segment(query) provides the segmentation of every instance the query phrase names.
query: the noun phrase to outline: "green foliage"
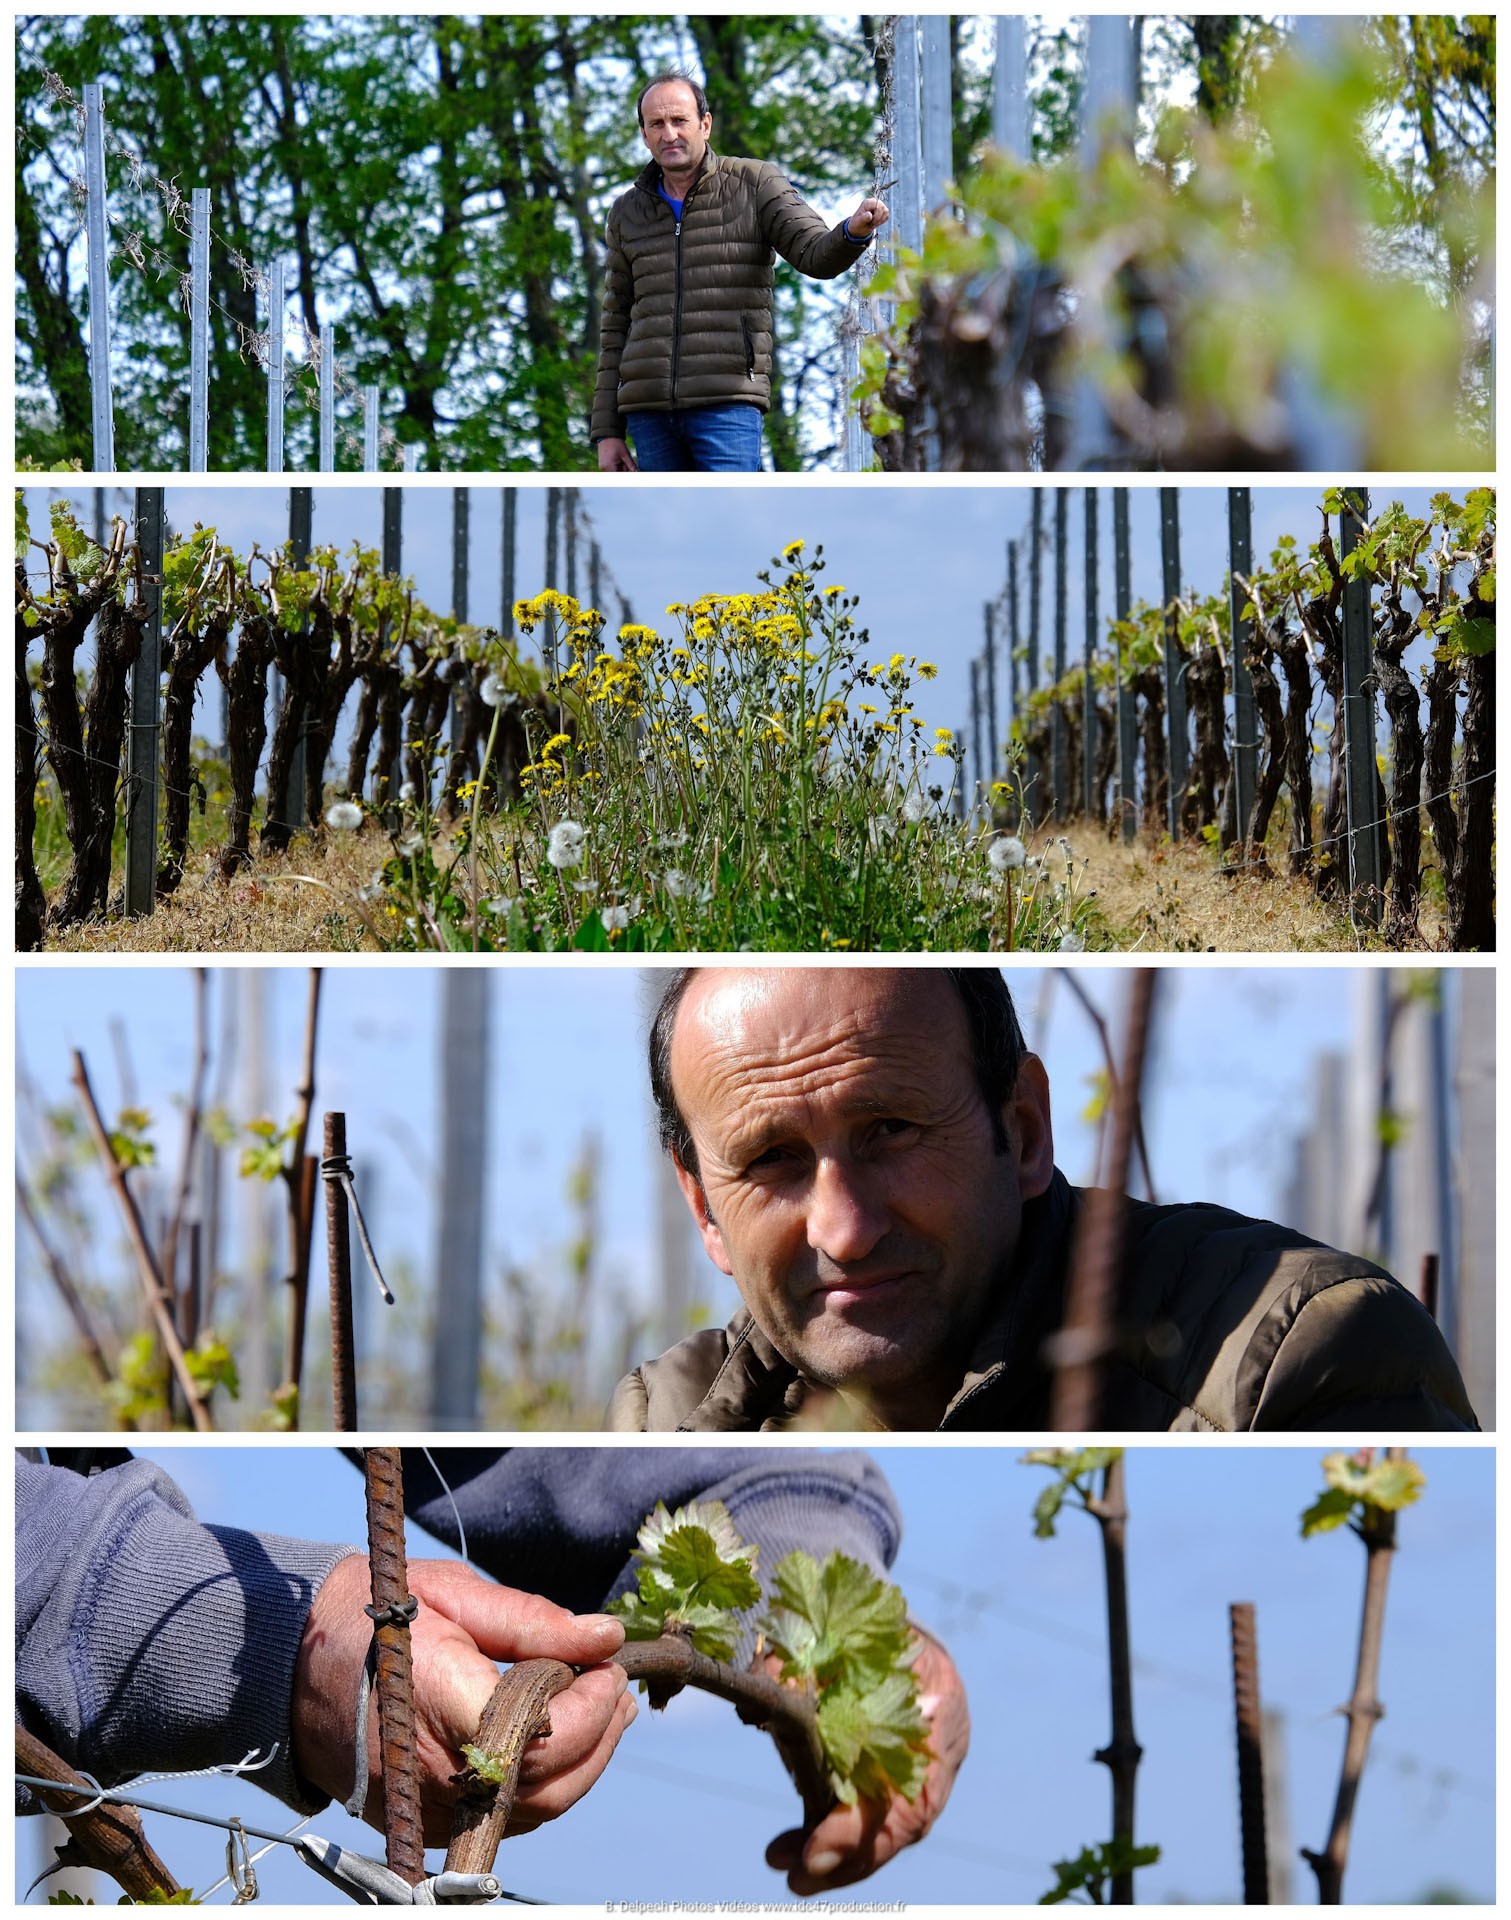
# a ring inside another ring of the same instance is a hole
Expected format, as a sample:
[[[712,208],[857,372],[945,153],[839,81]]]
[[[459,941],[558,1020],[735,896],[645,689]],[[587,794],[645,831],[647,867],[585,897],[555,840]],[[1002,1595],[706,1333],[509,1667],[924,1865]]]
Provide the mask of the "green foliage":
[[[1074,1449],[1052,1448],[1029,1449],[1021,1458],[1021,1463],[1049,1468],[1057,1476],[1038,1496],[1033,1509],[1036,1538],[1047,1539],[1055,1536],[1055,1523],[1066,1501],[1071,1499],[1085,1511],[1095,1496],[1094,1478],[1123,1455],[1123,1448],[1092,1448]]]
[[[114,1413],[121,1426],[150,1424],[166,1412],[168,1404],[169,1373],[167,1364],[152,1333],[143,1331],[129,1337],[121,1348],[116,1365],[116,1377],[109,1390]]]
[[[629,1639],[650,1639],[669,1632],[684,1635],[698,1651],[718,1660],[730,1659],[739,1633],[730,1613],[755,1605],[761,1594],[754,1573],[757,1550],[742,1543],[721,1502],[694,1502],[671,1513],[661,1503],[640,1529],[634,1561],[638,1591],[621,1596],[610,1608],[623,1618]]]
[[[241,1178],[258,1179],[267,1184],[284,1173],[286,1150],[298,1134],[297,1122],[293,1121],[282,1127],[270,1119],[261,1119],[246,1123],[244,1131],[253,1137],[251,1143],[243,1148],[237,1165]]]
[[[134,1108],[123,1108],[118,1115],[116,1127],[108,1133],[111,1148],[117,1162],[124,1170],[151,1165],[156,1161],[156,1146],[147,1134],[152,1123],[150,1114],[145,1110]]]
[[[915,1647],[901,1591],[836,1551],[820,1565],[799,1551],[785,1556],[775,1569],[775,1602],[762,1623],[763,1636],[782,1662],[782,1677],[816,1692],[818,1725],[836,1797],[849,1805],[859,1796],[878,1799],[893,1791],[913,1800],[921,1789],[928,1764],[927,1725],[919,1709],[917,1680],[909,1667]]]
[[[947,805],[965,754],[949,729],[928,727],[914,703],[938,669],[914,653],[878,657],[857,616],[858,596],[820,584],[824,558],[796,539],[759,576],[760,592],[707,595],[671,606],[672,634],[632,623],[608,643],[601,614],[551,590],[514,607],[521,631],[555,626],[560,674],[522,719],[531,749],[520,802],[485,824],[459,823],[447,858],[407,817],[384,872],[377,928],[386,945],[455,950],[806,950],[1058,948],[1068,935],[1092,945],[1098,924],[1076,887],[1039,865],[1017,885],[992,870],[987,852],[994,834],[956,819]]]
[[[272,1390],[270,1397],[270,1405],[263,1418],[264,1425],[271,1431],[297,1431],[299,1424],[300,1402],[300,1391],[298,1386],[291,1382],[287,1382]]]
[[[1417,1501],[1426,1485],[1426,1475],[1414,1459],[1373,1459],[1367,1451],[1356,1455],[1339,1452],[1325,1456],[1322,1464],[1327,1487],[1302,1515],[1301,1528],[1303,1539],[1350,1524],[1363,1527],[1374,1513],[1397,1511]]]
[[[774,1571],[774,1604],[758,1624],[763,1643],[781,1661],[781,1678],[814,1696],[817,1725],[834,1793],[845,1804],[895,1793],[916,1799],[928,1767],[928,1728],[918,1705],[918,1685],[910,1666],[916,1647],[901,1591],[836,1551],[819,1566],[806,1552],[786,1555]],[[632,1640],[679,1633],[710,1658],[726,1662],[733,1656],[743,1613],[761,1599],[755,1572],[757,1550],[742,1542],[721,1502],[697,1502],[671,1513],[661,1504],[640,1529],[634,1563],[638,1590],[611,1603]]]
[[[1260,449],[1273,445],[1287,379],[1302,369],[1322,404],[1345,411],[1377,466],[1488,465],[1488,339],[1477,337],[1465,289],[1493,245],[1493,190],[1488,176],[1462,181],[1455,194],[1426,201],[1393,171],[1383,127],[1394,84],[1384,52],[1364,39],[1313,65],[1281,52],[1255,64],[1229,111],[1165,110],[1138,153],[1109,141],[1088,173],[1076,156],[1041,166],[989,150],[961,190],[965,218],[931,220],[920,258],[905,258],[871,285],[898,303],[895,325],[878,343],[903,369],[924,283],[947,309],[1000,285],[1027,260],[1057,275],[1079,295],[1063,379],[1089,379],[1132,441],[1188,465],[1234,436]],[[1133,313],[1133,287],[1157,307],[1168,350],[1150,382],[1130,341],[1147,338],[1147,315]],[[874,359],[862,388],[879,393],[885,369]],[[1149,387],[1175,389],[1155,408]],[[961,313],[962,336],[975,315]]]
[[[1157,1845],[1133,1846],[1124,1838],[1086,1847],[1072,1860],[1053,1863],[1057,1878],[1056,1886],[1041,1897],[1038,1904],[1056,1904],[1080,1898],[1092,1904],[1106,1904],[1110,1883],[1116,1875],[1154,1864],[1159,1860],[1161,1850]]]
[[[208,1397],[216,1386],[222,1386],[232,1399],[239,1398],[239,1375],[234,1358],[228,1347],[211,1332],[206,1330],[194,1347],[186,1350],[185,1361],[189,1372],[202,1395]]]

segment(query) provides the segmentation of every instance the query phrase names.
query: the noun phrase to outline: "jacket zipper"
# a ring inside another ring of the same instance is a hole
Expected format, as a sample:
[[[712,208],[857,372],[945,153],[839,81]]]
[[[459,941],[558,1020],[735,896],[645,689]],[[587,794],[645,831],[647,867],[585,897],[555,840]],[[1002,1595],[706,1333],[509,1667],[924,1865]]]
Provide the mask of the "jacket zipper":
[[[682,280],[682,218],[676,217],[675,222],[675,275],[674,320],[670,404],[675,410],[678,372],[679,368],[683,289]]]

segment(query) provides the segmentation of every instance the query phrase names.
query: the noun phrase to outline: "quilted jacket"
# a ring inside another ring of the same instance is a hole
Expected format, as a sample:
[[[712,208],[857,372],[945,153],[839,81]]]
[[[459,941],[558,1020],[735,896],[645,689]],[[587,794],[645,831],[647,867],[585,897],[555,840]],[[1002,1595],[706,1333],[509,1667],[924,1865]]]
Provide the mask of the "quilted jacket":
[[[1101,1427],[1106,1431],[1473,1430],[1477,1425],[1456,1367],[1434,1322],[1417,1300],[1377,1266],[1313,1242],[1292,1230],[1206,1204],[1161,1206],[1129,1200],[1125,1214],[1118,1350],[1105,1367]],[[620,1381],[606,1423],[620,1431],[745,1431],[863,1424],[850,1403],[805,1381],[741,1309],[727,1327],[696,1333]],[[1069,1254],[1082,1198],[1057,1171],[1045,1195],[1026,1203],[1014,1269],[977,1342],[939,1427],[959,1431],[1041,1431],[1049,1428],[1051,1378],[1044,1349],[1061,1324]]]
[[[768,411],[771,397],[773,253],[778,253],[807,277],[834,278],[858,261],[868,243],[847,240],[842,225],[830,228],[772,163],[719,156],[710,149],[685,198],[680,222],[658,192],[662,169],[652,161],[610,211],[600,354],[591,423],[592,440],[625,437],[627,413],[746,403]]]

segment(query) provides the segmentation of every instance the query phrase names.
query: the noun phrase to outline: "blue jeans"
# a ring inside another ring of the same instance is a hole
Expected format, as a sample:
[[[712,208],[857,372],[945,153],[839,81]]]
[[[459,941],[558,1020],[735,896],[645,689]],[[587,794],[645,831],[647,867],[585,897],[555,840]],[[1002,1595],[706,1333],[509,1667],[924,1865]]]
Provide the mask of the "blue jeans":
[[[633,412],[626,418],[638,469],[648,472],[758,472],[762,470],[762,419],[760,409],[748,403],[697,407],[665,412]]]

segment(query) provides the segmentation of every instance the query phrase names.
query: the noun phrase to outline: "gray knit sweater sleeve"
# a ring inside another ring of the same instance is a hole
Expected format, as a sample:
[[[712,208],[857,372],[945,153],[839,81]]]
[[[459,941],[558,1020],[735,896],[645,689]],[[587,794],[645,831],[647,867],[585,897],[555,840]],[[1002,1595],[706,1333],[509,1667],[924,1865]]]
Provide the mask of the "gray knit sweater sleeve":
[[[143,1769],[187,1769],[239,1759],[252,1747],[279,1746],[276,1760],[256,1781],[303,1812],[327,1803],[302,1791],[289,1756],[289,1709],[295,1661],[311,1599],[333,1564],[353,1549],[202,1525],[175,1484],[155,1467],[135,1460],[90,1478],[18,1458],[16,1500],[16,1697],[18,1718],[64,1757],[109,1785]]]
[[[508,1584],[541,1593],[576,1611],[590,1611],[633,1585],[629,1565],[639,1525],[660,1501],[674,1508],[693,1499],[721,1499],[742,1537],[759,1548],[758,1572],[766,1586],[781,1556],[801,1547],[820,1560],[835,1548],[879,1573],[891,1565],[900,1545],[901,1521],[894,1494],[875,1460],[859,1450],[703,1447],[668,1447],[448,1449],[441,1456],[474,1563]],[[423,1453],[405,1451],[406,1508],[424,1527],[456,1545],[456,1514]]]

